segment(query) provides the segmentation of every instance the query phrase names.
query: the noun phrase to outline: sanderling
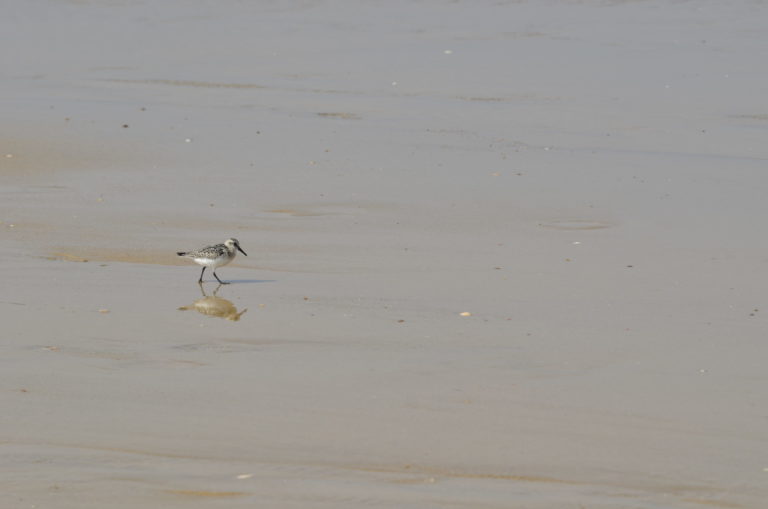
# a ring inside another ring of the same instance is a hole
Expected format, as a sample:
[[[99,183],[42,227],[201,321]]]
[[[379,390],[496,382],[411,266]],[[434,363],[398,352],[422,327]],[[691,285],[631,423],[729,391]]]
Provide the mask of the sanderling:
[[[223,243],[205,247],[198,250],[187,252],[177,252],[177,255],[183,257],[191,259],[196,263],[203,266],[199,281],[201,284],[205,269],[211,267],[213,271],[213,275],[220,284],[229,284],[221,281],[215,273],[215,269],[229,263],[235,258],[237,249],[246,256],[248,255],[241,249],[237,239],[230,238]]]

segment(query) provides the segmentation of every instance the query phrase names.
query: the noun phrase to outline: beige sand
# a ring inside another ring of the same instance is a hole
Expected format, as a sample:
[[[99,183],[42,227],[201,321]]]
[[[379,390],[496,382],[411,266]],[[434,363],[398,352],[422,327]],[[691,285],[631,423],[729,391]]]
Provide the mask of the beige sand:
[[[768,6],[758,2],[427,2],[18,2],[3,17],[3,119],[0,123],[0,239],[3,390],[0,394],[0,508],[268,507],[283,508],[762,508],[768,499],[767,346],[765,339],[767,237],[760,227],[768,190],[765,97]],[[173,254],[235,236],[248,254],[216,272],[232,285],[196,284],[200,269]]]

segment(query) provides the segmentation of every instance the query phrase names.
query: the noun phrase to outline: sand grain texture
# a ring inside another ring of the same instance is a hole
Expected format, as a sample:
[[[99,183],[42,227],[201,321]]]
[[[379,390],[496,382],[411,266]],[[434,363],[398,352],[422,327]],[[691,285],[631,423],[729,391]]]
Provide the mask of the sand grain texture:
[[[0,128],[0,246],[1,276],[0,507],[113,508],[156,507],[387,508],[762,509],[768,499],[765,340],[767,238],[760,229],[768,191],[765,97],[768,5],[760,2],[346,2],[16,2],[0,19],[3,86]],[[196,285],[200,269],[173,254],[236,236],[248,254],[216,272],[232,286]]]

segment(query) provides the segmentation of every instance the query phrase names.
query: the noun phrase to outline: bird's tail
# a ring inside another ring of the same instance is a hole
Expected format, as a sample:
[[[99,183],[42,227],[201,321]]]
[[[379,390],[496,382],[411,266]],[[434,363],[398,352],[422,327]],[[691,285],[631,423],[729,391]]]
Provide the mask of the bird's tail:
[[[188,253],[184,252],[177,252],[177,255],[180,256],[184,256]]]

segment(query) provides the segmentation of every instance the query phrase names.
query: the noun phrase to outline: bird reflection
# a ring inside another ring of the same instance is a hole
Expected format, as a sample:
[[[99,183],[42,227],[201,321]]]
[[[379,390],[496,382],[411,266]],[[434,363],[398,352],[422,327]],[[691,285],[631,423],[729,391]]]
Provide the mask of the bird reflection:
[[[209,296],[206,293],[202,284],[200,286],[203,297],[197,300],[190,305],[179,307],[178,310],[194,310],[204,315],[226,319],[232,321],[238,321],[243,314],[248,310],[246,309],[238,313],[238,310],[232,302],[226,299],[215,296],[222,285],[220,285],[213,291],[213,295]]]

